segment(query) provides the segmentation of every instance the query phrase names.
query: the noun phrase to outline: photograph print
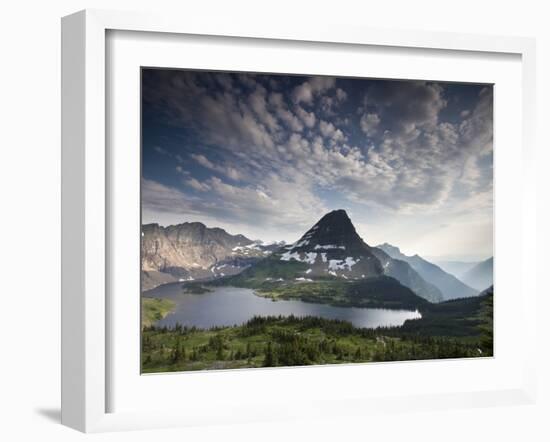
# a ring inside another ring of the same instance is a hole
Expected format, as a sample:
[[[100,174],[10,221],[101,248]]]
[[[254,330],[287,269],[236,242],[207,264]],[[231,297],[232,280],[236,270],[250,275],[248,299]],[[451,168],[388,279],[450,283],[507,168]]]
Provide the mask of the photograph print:
[[[493,86],[489,84],[150,68],[141,68],[141,371],[147,373],[488,357],[493,357]]]

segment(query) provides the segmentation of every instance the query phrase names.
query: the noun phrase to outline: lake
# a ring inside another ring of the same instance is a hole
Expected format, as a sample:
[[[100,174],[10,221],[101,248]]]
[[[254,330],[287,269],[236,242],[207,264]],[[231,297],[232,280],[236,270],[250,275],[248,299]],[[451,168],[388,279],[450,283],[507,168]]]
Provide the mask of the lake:
[[[145,296],[172,299],[176,304],[175,311],[156,323],[157,326],[173,326],[178,323],[185,326],[195,326],[199,328],[209,328],[215,326],[226,326],[239,325],[256,316],[315,316],[331,319],[345,320],[351,322],[354,326],[364,328],[373,328],[385,326],[400,326],[408,319],[418,319],[422,315],[417,311],[379,309],[331,306],[332,305],[308,303],[298,300],[281,300],[275,301],[255,295],[252,289],[229,287],[216,287],[210,292],[202,294],[192,294],[184,293],[182,289],[182,283],[174,283],[160,286],[145,293]]]

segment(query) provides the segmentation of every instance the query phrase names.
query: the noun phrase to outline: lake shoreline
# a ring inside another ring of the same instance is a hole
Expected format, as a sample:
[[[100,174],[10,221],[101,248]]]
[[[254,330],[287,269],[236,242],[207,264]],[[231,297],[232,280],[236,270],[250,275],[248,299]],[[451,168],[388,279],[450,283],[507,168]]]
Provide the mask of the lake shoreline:
[[[158,327],[173,327],[179,324],[183,326],[192,326],[203,329],[213,327],[222,327],[242,324],[254,317],[285,316],[294,316],[298,317],[315,316],[322,318],[348,321],[356,327],[363,328],[376,328],[382,326],[399,326],[409,319],[419,319],[423,316],[418,309],[404,309],[376,307],[340,305],[327,303],[319,303],[309,299],[287,299],[281,296],[277,299],[257,293],[255,289],[225,286],[219,287],[208,287],[208,291],[204,290],[197,294],[184,291],[180,284],[171,283],[146,292],[142,296],[149,298],[156,298],[169,300],[175,304],[174,308],[162,318],[153,323]]]

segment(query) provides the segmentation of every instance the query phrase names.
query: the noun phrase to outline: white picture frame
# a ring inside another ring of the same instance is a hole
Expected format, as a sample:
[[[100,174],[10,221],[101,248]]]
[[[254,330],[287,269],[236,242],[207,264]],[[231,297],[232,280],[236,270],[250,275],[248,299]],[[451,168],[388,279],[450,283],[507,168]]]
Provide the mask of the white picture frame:
[[[536,363],[533,338],[523,352],[521,384],[513,383],[505,388],[454,393],[439,392],[427,394],[379,396],[375,399],[366,396],[314,399],[309,409],[272,407],[261,410],[236,398],[236,408],[243,415],[206,414],[199,409],[193,416],[180,409],[109,412],[108,398],[111,387],[108,374],[112,356],[107,338],[111,321],[108,300],[109,245],[111,231],[109,227],[110,206],[106,121],[108,117],[106,67],[108,52],[105,38],[110,31],[137,31],[177,35],[214,36],[225,38],[267,39],[275,41],[352,45],[364,45],[382,48],[423,49],[442,51],[465,51],[477,54],[512,54],[521,58],[522,93],[521,98],[521,157],[523,165],[521,199],[521,282],[523,315],[520,319],[526,336],[534,336],[536,311],[536,279],[525,277],[529,272],[526,257],[535,257],[535,208],[536,188],[534,171],[535,45],[533,39],[441,33],[381,30],[340,26],[304,26],[299,29],[279,24],[259,23],[237,24],[137,13],[87,10],[62,18],[62,346],[62,424],[87,432],[208,424],[212,422],[238,422],[344,414],[366,414],[376,409],[390,412],[409,409],[444,408],[495,405],[507,403],[529,403],[534,400]],[[217,380],[230,374],[217,372]]]

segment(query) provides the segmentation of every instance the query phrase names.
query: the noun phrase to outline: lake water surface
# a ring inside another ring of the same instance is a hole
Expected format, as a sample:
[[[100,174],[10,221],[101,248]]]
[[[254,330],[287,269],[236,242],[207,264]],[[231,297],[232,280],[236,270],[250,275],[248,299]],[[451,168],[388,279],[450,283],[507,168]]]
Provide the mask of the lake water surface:
[[[339,307],[322,304],[307,303],[299,300],[281,300],[275,301],[255,295],[252,289],[229,287],[216,287],[210,292],[202,294],[192,294],[184,293],[182,289],[182,283],[174,283],[160,286],[147,292],[144,296],[166,298],[176,301],[176,310],[155,324],[159,326],[173,326],[177,324],[207,328],[215,326],[228,326],[241,324],[256,316],[287,316],[291,315],[300,316],[316,316],[331,319],[336,319],[350,321],[355,327],[372,328],[384,326],[400,326],[408,319],[418,319],[422,315],[417,311],[378,309],[349,307]]]

